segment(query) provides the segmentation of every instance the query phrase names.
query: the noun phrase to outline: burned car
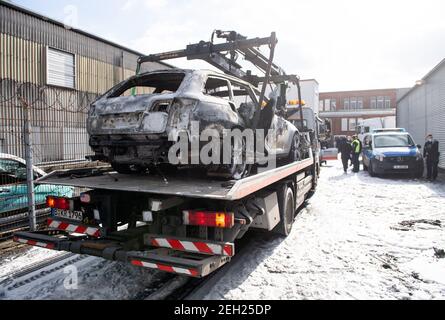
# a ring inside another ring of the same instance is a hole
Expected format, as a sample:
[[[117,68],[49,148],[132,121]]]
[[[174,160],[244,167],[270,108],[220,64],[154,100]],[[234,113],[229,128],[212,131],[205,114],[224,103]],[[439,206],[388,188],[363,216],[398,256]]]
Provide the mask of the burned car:
[[[87,129],[90,136],[89,144],[95,153],[95,158],[110,162],[114,169],[121,173],[129,173],[144,170],[153,166],[165,165],[169,163],[168,152],[180,133],[186,133],[190,140],[199,138],[191,132],[191,122],[199,123],[199,132],[211,128],[216,130],[247,129],[272,129],[263,142],[266,153],[286,162],[292,162],[300,159],[299,142],[299,133],[296,127],[282,117],[280,111],[275,109],[277,99],[270,99],[260,108],[258,90],[249,83],[228,75],[206,70],[188,70],[170,69],[139,74],[115,86],[92,104],[88,114]],[[246,161],[238,162],[234,161],[229,164],[214,164],[206,165],[208,175],[220,175],[232,179],[239,179],[249,174],[251,167]]]

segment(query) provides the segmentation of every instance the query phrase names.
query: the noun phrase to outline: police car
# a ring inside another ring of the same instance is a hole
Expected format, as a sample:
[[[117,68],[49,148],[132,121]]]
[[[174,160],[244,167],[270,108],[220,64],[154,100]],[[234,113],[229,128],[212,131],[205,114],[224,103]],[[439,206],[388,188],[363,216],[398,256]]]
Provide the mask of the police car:
[[[421,145],[416,145],[411,135],[403,130],[394,130],[392,131],[386,130],[366,135],[363,142],[363,162],[364,170],[367,170],[371,176],[381,175],[388,173],[403,173],[410,174],[415,177],[420,177],[423,175],[424,167],[423,157],[420,151]]]

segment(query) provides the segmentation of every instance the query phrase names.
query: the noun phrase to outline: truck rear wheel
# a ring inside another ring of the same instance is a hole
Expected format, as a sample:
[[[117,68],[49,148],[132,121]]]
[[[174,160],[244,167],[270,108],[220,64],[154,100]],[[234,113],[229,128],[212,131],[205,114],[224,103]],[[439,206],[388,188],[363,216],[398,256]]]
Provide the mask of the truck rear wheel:
[[[280,216],[280,221],[278,225],[273,229],[273,232],[281,235],[287,237],[290,233],[292,229],[293,224],[295,215],[295,205],[294,194],[291,188],[285,185],[279,188],[281,189],[278,192],[278,200]]]

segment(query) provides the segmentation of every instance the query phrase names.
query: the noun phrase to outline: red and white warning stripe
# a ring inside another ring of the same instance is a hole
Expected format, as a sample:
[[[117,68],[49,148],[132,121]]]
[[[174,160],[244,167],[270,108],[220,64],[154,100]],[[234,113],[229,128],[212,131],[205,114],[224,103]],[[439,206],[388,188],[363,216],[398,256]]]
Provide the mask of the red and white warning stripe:
[[[100,237],[100,229],[98,228],[90,227],[82,225],[77,225],[51,219],[48,219],[47,224],[48,222],[48,227],[56,229],[74,233],[85,234],[94,237]]]
[[[189,269],[177,267],[170,266],[166,265],[147,262],[139,260],[131,260],[131,263],[136,266],[149,268],[156,269],[167,272],[174,273],[184,274],[190,276],[194,276],[194,277],[198,276],[198,271],[195,269]]]
[[[56,246],[52,243],[39,242],[39,241],[23,239],[21,238],[15,237],[13,238],[14,242],[18,242],[24,244],[41,247],[43,248],[50,249],[54,249],[55,247]]]
[[[175,239],[171,239],[154,237],[155,238],[151,238],[151,245],[156,247],[169,248],[181,251],[201,253],[206,254],[213,255],[234,256],[234,244],[214,244],[205,242],[191,241],[184,241]]]

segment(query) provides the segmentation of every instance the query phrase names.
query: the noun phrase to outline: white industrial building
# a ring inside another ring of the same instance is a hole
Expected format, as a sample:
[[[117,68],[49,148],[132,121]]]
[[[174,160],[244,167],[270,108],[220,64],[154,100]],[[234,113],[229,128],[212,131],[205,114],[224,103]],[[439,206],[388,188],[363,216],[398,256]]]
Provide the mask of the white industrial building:
[[[416,143],[423,144],[428,133],[432,133],[439,142],[441,155],[439,165],[440,168],[445,169],[445,59],[444,59],[435,67],[421,80],[417,81],[416,85],[399,98],[397,106],[397,126],[405,128],[411,133]]]

